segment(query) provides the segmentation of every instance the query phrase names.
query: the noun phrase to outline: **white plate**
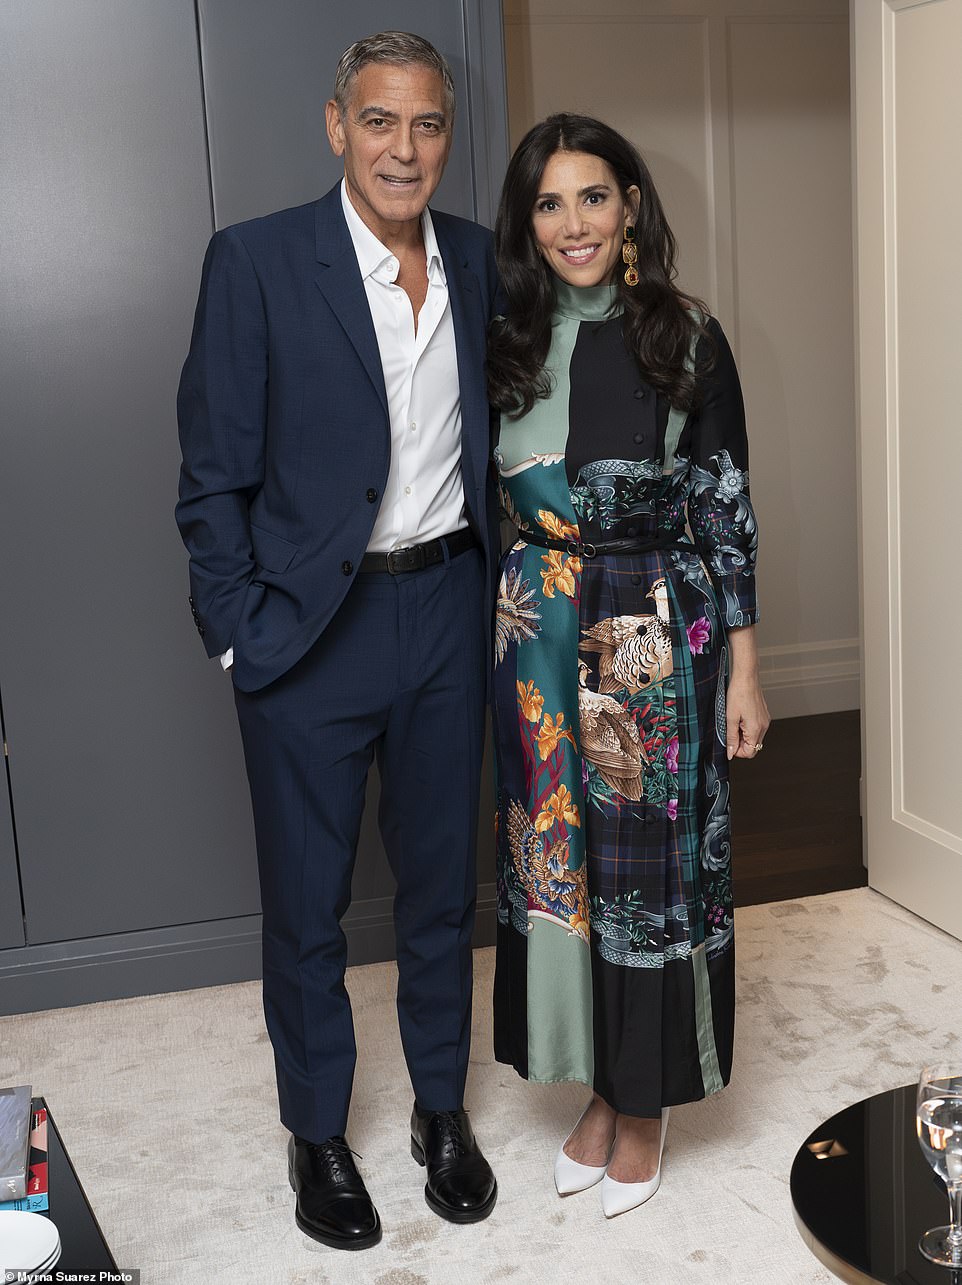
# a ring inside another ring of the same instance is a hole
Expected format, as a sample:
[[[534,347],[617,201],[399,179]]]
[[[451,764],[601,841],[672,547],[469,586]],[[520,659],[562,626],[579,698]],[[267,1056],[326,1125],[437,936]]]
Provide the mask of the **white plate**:
[[[0,1211],[0,1269],[33,1272],[44,1270],[55,1263],[60,1255],[60,1240],[57,1228],[48,1218],[36,1213],[21,1211]]]

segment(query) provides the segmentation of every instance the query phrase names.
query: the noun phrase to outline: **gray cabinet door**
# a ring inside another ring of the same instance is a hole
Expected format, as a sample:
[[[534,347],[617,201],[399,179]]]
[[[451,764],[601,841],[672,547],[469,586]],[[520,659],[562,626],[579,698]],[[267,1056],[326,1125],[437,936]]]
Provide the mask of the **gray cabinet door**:
[[[172,519],[179,464],[173,403],[191,324],[203,252],[212,227],[317,197],[339,176],[324,135],[322,110],[341,48],[380,25],[422,31],[451,58],[460,94],[455,149],[438,204],[489,223],[506,148],[499,6],[476,0],[366,4],[360,21],[350,10],[304,0],[190,0],[6,0],[0,10],[0,313],[3,432],[0,484],[0,664],[20,860],[19,881],[4,782],[0,782],[0,946],[22,945],[21,882],[30,945],[253,915],[259,908],[250,809],[229,680],[204,655],[186,607],[186,558]],[[387,892],[383,867],[361,864],[358,897],[377,900]]]
[[[11,810],[5,756],[0,761],[0,948],[24,945],[24,940],[21,895],[17,864],[13,823]],[[0,701],[0,732],[3,726],[2,705]]]
[[[186,558],[172,519],[179,459],[173,404],[212,218],[194,4],[184,0],[7,0],[0,8],[0,154],[10,158],[0,188],[0,385],[3,389],[3,461],[0,467],[0,667],[29,941],[39,943],[254,913],[259,910],[249,809],[229,682],[202,653],[186,602]]]
[[[315,199],[342,176],[342,164],[330,151],[325,132],[324,105],[331,96],[335,68],[342,52],[354,41],[382,29],[409,30],[428,38],[451,63],[458,101],[453,148],[447,170],[433,202],[439,209],[490,224],[506,158],[507,134],[500,5],[481,0],[374,0],[361,6],[321,4],[314,0],[198,0],[215,214],[217,227]]]

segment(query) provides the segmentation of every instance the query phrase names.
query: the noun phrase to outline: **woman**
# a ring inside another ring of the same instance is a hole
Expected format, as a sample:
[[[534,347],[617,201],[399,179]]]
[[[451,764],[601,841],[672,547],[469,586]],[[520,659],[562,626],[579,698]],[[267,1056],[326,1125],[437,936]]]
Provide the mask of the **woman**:
[[[496,250],[508,303],[492,331],[489,352],[490,399],[502,412],[496,459],[503,504],[520,537],[503,558],[497,617],[495,688],[499,933],[495,1001],[495,1055],[537,1082],[576,1080],[593,1086],[593,1097],[558,1154],[554,1179],[561,1195],[601,1182],[602,1206],[609,1217],[640,1204],[657,1190],[669,1106],[703,1098],[728,1083],[733,1056],[734,974],[727,762],[759,753],[769,721],[756,670],[754,578],[756,526],[749,496],[743,403],[731,352],[717,322],[673,285],[675,243],[646,166],[630,143],[602,122],[565,113],[536,125],[521,142],[508,168],[496,228]]]

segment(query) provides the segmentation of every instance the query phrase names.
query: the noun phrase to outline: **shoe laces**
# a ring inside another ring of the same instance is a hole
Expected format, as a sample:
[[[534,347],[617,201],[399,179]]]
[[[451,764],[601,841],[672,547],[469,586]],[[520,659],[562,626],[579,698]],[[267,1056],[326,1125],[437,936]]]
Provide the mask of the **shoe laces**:
[[[464,1111],[439,1111],[434,1114],[434,1121],[440,1133],[442,1145],[446,1153],[452,1158],[459,1158],[469,1150],[462,1131],[462,1122],[466,1115]]]
[[[310,1143],[311,1150],[328,1166],[332,1182],[339,1182],[354,1176],[356,1168],[352,1160],[352,1156],[362,1159],[360,1155],[352,1150],[343,1137],[333,1137],[321,1143]]]

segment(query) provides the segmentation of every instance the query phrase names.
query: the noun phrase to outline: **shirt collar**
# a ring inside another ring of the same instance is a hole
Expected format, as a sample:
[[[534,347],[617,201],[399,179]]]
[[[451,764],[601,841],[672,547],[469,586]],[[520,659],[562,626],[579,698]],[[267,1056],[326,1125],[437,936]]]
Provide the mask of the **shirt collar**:
[[[394,283],[400,267],[394,254],[381,243],[360,217],[347,195],[345,182],[342,178],[340,187],[342,208],[354,248],[362,278],[373,277],[383,283]],[[446,285],[446,278],[430,211],[426,206],[421,216],[421,227],[427,260],[428,278]]]

